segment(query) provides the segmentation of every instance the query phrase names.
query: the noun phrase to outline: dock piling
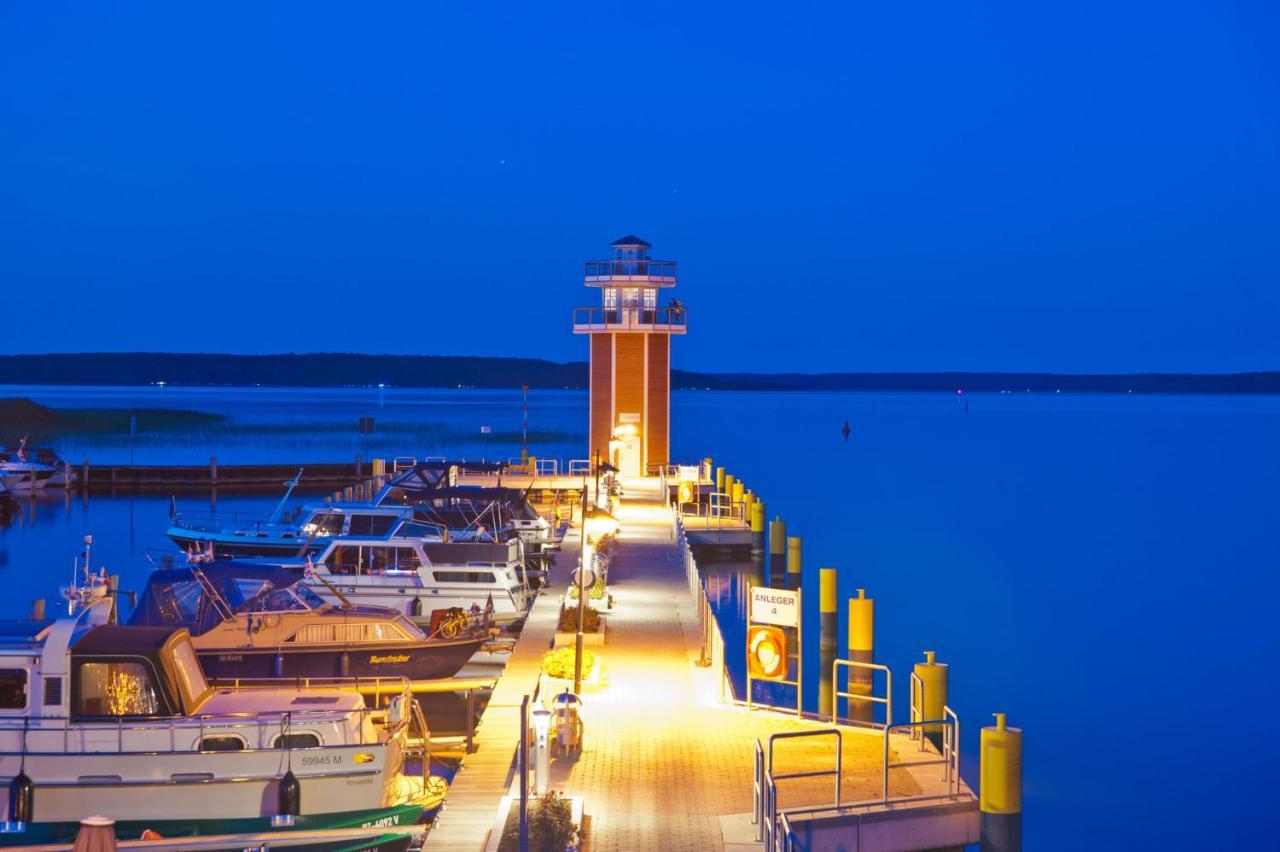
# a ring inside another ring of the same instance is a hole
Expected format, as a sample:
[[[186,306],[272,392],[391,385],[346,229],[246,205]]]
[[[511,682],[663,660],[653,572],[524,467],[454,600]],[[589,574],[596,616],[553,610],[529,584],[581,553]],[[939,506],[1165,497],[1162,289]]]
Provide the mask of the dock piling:
[[[1007,727],[1006,713],[994,713],[995,725],[982,728],[980,736],[980,787],[979,791],[981,852],[1021,852],[1022,804],[1022,729]]]
[[[936,653],[932,651],[924,651],[925,661],[914,665],[914,673],[920,684],[920,694],[916,698],[918,705],[916,709],[919,721],[944,720],[944,708],[947,703],[948,681],[948,664],[936,662]],[[938,750],[942,749],[942,724],[925,726],[922,733]]]
[[[848,625],[849,659],[854,662],[865,663],[874,663],[874,600],[866,596],[865,588],[857,590],[857,597],[849,599],[849,618]],[[872,695],[872,670],[850,666],[848,692],[867,695]],[[849,700],[849,715],[851,719],[863,722],[873,722],[874,703],[869,701]]]
[[[751,548],[753,553],[763,555],[765,548],[766,522],[766,506],[761,500],[755,500],[751,505],[750,521],[751,537]]]
[[[801,584],[802,554],[802,539],[798,537],[788,537],[786,540],[787,544],[786,565],[786,588],[792,590],[799,589]]]
[[[779,514],[769,525],[769,543],[768,582],[770,586],[782,585],[785,581],[786,551],[786,526]]]
[[[833,668],[836,657],[837,637],[838,571],[834,568],[821,568],[819,604],[820,620],[819,649],[819,667],[820,671],[817,709],[819,714],[824,714],[834,707],[833,700]]]
[[[726,474],[724,466],[719,466],[715,468],[715,490],[718,492],[722,492],[725,490]]]
[[[212,486],[216,488],[218,479],[218,465],[216,456],[211,456],[210,461],[210,478]]]

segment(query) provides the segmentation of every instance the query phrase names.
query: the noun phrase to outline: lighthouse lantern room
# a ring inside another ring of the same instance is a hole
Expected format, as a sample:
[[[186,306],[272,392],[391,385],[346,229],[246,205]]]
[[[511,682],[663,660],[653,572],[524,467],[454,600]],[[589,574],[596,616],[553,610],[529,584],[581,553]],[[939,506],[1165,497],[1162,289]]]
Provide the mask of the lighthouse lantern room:
[[[669,448],[670,338],[686,332],[686,311],[677,299],[664,299],[660,305],[659,292],[676,286],[676,262],[648,258],[651,244],[630,234],[611,243],[613,258],[585,261],[584,285],[600,289],[600,305],[574,308],[574,334],[588,334],[590,343],[589,451],[593,460],[609,460],[625,476],[641,476],[668,462]]]

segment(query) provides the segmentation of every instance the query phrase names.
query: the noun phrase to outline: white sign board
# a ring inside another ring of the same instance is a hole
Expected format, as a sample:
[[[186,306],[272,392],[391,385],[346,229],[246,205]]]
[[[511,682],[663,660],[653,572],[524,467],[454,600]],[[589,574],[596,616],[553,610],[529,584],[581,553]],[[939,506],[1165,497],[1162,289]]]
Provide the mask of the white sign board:
[[[777,626],[798,627],[800,619],[799,591],[776,589],[765,587],[751,587],[750,620],[754,623],[768,624]]]

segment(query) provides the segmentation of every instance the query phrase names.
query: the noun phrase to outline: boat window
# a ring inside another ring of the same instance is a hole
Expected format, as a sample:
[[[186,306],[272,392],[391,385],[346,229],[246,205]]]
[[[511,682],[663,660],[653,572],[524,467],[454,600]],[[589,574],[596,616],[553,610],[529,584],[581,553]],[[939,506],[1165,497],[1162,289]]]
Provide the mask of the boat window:
[[[358,623],[306,625],[284,641],[306,644],[343,643],[389,641],[404,641],[408,635],[393,623]]]
[[[194,708],[195,704],[209,688],[193,646],[189,640],[183,640],[174,645],[174,661],[180,689],[188,708]]]
[[[200,740],[198,751],[212,751],[219,752],[244,750],[247,744],[240,736],[210,736]]]
[[[434,571],[433,575],[434,579],[439,582],[474,583],[486,583],[490,584],[494,582],[494,576],[492,572],[486,571]]]
[[[156,688],[147,667],[140,663],[116,661],[99,663],[87,662],[80,666],[78,674],[78,693],[75,714],[82,716],[134,716],[157,715],[160,706]]]
[[[276,589],[266,593],[253,601],[250,608],[254,611],[268,612],[299,611],[309,609],[290,589]]]
[[[323,536],[342,536],[345,518],[344,514],[333,512],[316,512],[302,528],[302,531],[308,535]]]
[[[309,609],[318,609],[325,606],[324,600],[307,586],[302,583],[292,588],[294,592]]]
[[[27,689],[28,675],[26,669],[0,669],[0,710],[24,709],[27,704]]]
[[[440,529],[435,526],[423,523],[413,522],[406,522],[397,530],[396,536],[406,538],[426,538],[434,540],[440,539]]]
[[[311,748],[320,746],[320,741],[317,735],[310,733],[297,733],[278,736],[274,744],[274,748],[280,749],[287,748]]]
[[[381,514],[377,515],[360,514],[352,515],[349,530],[349,535],[359,535],[382,536],[388,533],[396,520],[396,515]]]

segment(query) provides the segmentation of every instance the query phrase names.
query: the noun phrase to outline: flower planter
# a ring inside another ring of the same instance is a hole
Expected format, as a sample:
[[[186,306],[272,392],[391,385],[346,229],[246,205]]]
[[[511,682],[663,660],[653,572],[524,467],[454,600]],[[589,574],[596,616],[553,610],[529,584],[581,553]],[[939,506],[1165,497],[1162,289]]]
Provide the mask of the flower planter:
[[[519,796],[503,796],[500,801],[495,822],[489,833],[489,837],[484,848],[485,852],[498,852],[501,842],[502,835],[511,812],[519,806]],[[580,796],[568,796],[571,807],[572,820],[577,830],[577,836],[574,843],[566,848],[573,849],[580,849],[584,812],[584,798]],[[537,799],[530,794],[530,806]]]
[[[556,649],[563,647],[570,647],[576,645],[577,632],[555,632],[552,647]],[[605,635],[604,631],[599,631],[583,634],[583,645],[589,647],[601,646],[605,644]]]

